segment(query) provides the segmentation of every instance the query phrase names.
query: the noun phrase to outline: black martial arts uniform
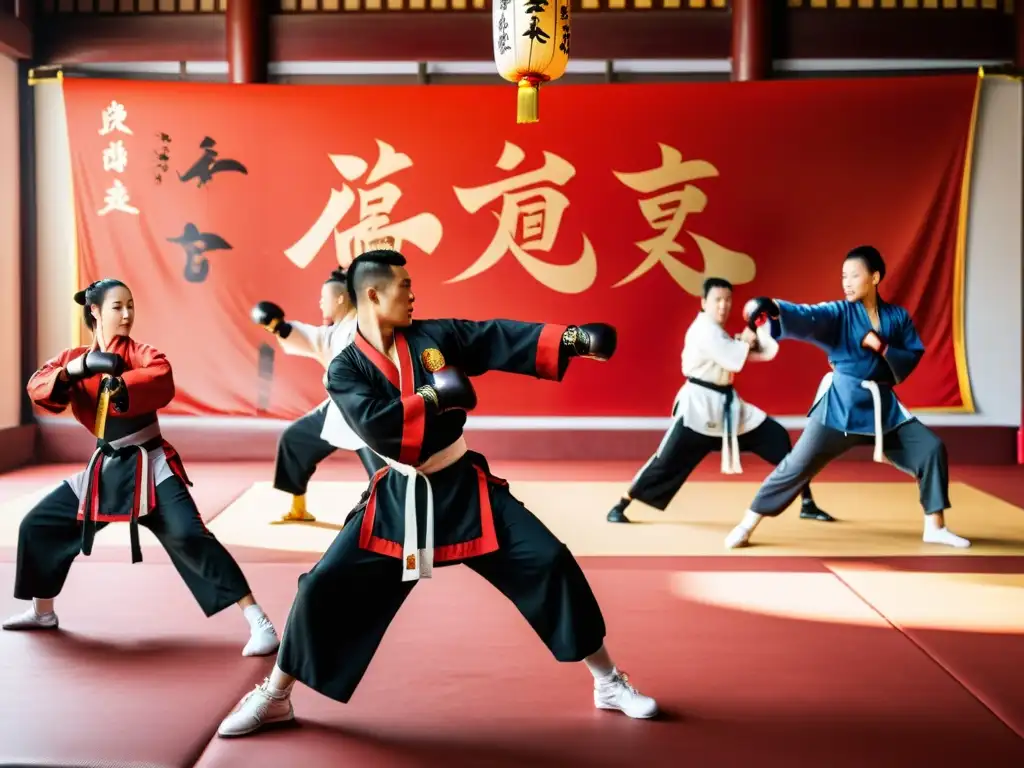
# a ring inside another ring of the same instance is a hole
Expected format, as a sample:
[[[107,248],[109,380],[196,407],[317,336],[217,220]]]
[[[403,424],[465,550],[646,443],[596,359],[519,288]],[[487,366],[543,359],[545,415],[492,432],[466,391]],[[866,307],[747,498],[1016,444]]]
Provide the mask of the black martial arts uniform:
[[[431,373],[446,363],[473,377],[494,370],[560,381],[572,354],[562,340],[565,327],[507,321],[434,320],[414,323],[394,335],[399,366],[375,350],[361,335],[329,365],[327,389],[345,417],[368,446],[397,464],[378,471],[347,523],[317,565],[301,578],[278,658],[279,669],[332,699],[347,703],[362,678],[391,621],[420,577],[429,577],[434,561],[440,566],[461,563],[476,571],[510,599],[559,661],[580,661],[602,648],[606,625],[590,586],[570,550],[512,495],[505,481],[492,475],[483,456],[466,450],[462,433],[467,413],[458,410],[437,414],[415,390],[432,382]]]
[[[274,474],[274,488],[296,496],[305,495],[310,480],[321,462],[339,449],[322,438],[322,434],[330,401],[325,401],[316,408],[298,419],[284,430],[278,443]],[[372,476],[387,463],[366,446],[355,450],[368,476]]]
[[[330,412],[334,406],[328,398],[311,411],[298,419],[286,428],[279,439],[275,462],[273,488],[300,497],[306,494],[310,480],[321,462],[340,448],[356,451],[369,478],[386,464],[379,456],[355,439],[351,429],[337,412]],[[288,354],[316,359],[326,370],[333,358],[349,345],[355,332],[356,317],[352,316],[330,325],[316,326],[294,320],[277,326],[274,333],[281,347]],[[330,419],[332,423],[329,431],[324,428]]]

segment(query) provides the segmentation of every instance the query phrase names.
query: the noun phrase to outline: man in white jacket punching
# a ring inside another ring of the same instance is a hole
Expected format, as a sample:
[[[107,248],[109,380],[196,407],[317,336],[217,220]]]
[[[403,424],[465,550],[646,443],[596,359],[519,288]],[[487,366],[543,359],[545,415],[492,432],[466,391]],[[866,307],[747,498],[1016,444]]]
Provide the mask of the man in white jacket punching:
[[[335,404],[328,397],[314,409],[298,419],[285,429],[279,440],[275,464],[274,488],[293,495],[291,509],[282,517],[282,521],[314,521],[315,517],[306,509],[305,496],[309,482],[319,463],[339,449],[357,452],[369,477],[385,465],[384,461],[364,444],[347,423]],[[272,302],[261,302],[252,309],[252,320],[273,333],[286,354],[310,357],[318,360],[326,371],[334,357],[353,341],[356,330],[356,314],[346,291],[346,272],[340,268],[333,271],[321,288],[320,307],[323,317],[323,325],[317,326],[296,321],[286,321],[283,309]]]
[[[748,361],[770,361],[777,355],[778,346],[766,324],[755,331],[748,327],[735,339],[723,329],[732,309],[733,285],[721,278],[711,277],[704,282],[702,308],[686,333],[682,355],[682,372],[686,380],[676,397],[672,410],[673,422],[656,452],[635,476],[629,490],[607,515],[608,522],[629,523],[624,511],[634,499],[663,512],[697,465],[716,448],[721,450],[721,471],[725,474],[741,473],[740,452],[751,452],[777,466],[793,447],[786,428],[757,408],[743,401],[733,390],[733,378]],[[809,485],[803,487],[800,517],[831,522],[833,517],[816,506]]]

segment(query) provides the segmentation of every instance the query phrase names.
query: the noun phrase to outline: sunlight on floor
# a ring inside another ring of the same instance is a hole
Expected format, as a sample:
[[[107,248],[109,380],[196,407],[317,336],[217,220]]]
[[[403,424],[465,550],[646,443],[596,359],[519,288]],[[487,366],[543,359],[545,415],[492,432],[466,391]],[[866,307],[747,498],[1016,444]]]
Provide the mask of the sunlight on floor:
[[[824,622],[878,626],[879,614],[894,625],[908,628],[1003,634],[1024,634],[1024,575],[1006,574],[906,572],[877,567],[868,568],[829,564],[834,574],[761,572],[678,572],[672,575],[672,591],[679,597],[703,604],[782,618]],[[832,600],[837,583],[860,597],[858,601]]]

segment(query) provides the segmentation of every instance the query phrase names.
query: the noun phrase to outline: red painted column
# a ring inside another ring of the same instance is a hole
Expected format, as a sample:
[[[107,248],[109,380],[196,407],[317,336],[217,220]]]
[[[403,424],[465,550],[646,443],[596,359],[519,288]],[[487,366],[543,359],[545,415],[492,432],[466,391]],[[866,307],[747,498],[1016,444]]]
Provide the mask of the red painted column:
[[[226,16],[227,56],[230,84],[267,83],[269,18],[267,0],[230,0],[227,4]]]
[[[732,0],[732,81],[754,81],[768,79],[771,73],[772,64],[770,20],[772,3],[767,0]]]
[[[16,18],[31,27],[34,16],[34,4],[33,0],[16,0],[15,5],[15,14]]]
[[[1015,45],[1014,66],[1019,74],[1024,68],[1024,0],[1018,0],[1014,5],[1015,25]],[[1017,464],[1024,464],[1024,402],[1022,402],[1021,424],[1018,430],[1017,441]],[[1022,382],[1024,382],[1024,370],[1022,370]],[[1024,327],[1024,317],[1022,317],[1022,327]],[[1021,141],[1024,142],[1024,134]]]

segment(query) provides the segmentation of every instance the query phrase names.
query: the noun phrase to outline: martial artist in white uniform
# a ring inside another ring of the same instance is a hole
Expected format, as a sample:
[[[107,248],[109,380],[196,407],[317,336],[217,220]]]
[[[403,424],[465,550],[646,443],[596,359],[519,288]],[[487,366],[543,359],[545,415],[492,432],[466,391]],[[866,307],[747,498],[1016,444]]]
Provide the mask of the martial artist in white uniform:
[[[686,333],[682,355],[682,373],[687,379],[677,394],[672,410],[673,422],[656,452],[636,475],[628,492],[608,513],[608,522],[629,523],[624,511],[634,499],[663,512],[698,464],[711,452],[717,449],[721,451],[721,471],[725,474],[742,473],[740,453],[752,452],[776,466],[791,450],[792,444],[786,429],[760,409],[743,401],[733,390],[733,378],[748,361],[770,361],[776,356],[779,347],[766,324],[756,332],[747,329],[735,339],[723,329],[732,309],[732,285],[724,279],[709,278],[704,282],[702,308]],[[808,484],[802,490],[801,518],[832,522],[833,517],[816,507]]]
[[[314,521],[315,517],[306,510],[305,497],[308,484],[319,463],[339,449],[357,452],[369,477],[386,464],[352,430],[335,404],[328,397],[314,409],[294,422],[284,430],[279,441],[275,465],[274,488],[294,495],[291,510],[281,518],[286,521]],[[286,354],[310,357],[318,360],[326,371],[334,357],[353,341],[357,323],[355,309],[346,295],[346,272],[338,268],[322,286],[320,305],[325,323],[320,326],[294,321],[285,321],[284,310],[269,302],[262,302],[252,311],[253,320],[274,334]]]

